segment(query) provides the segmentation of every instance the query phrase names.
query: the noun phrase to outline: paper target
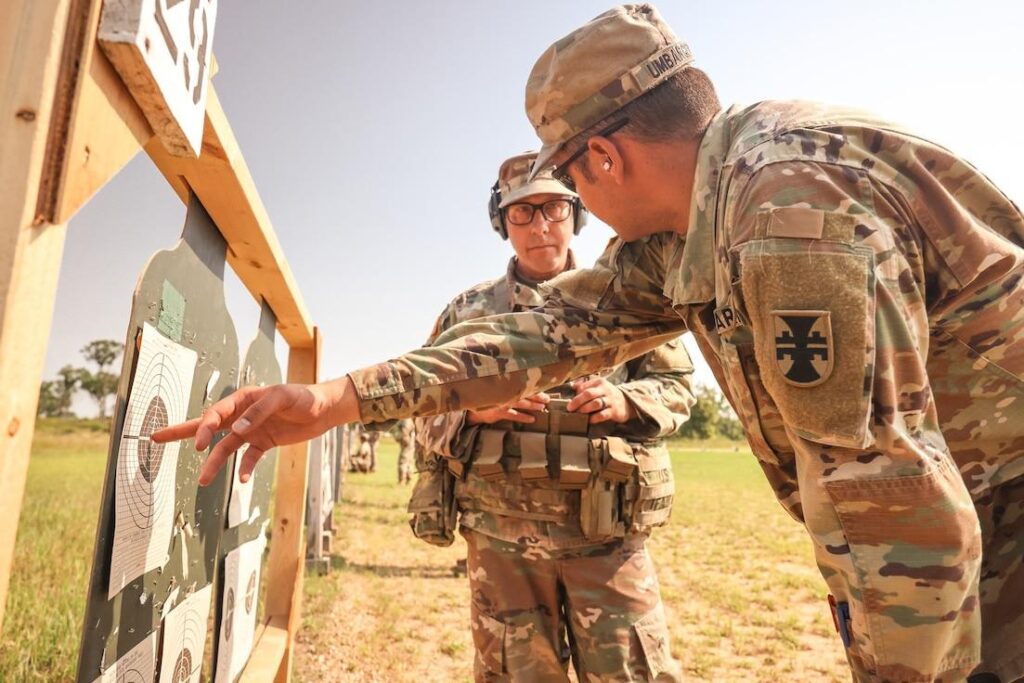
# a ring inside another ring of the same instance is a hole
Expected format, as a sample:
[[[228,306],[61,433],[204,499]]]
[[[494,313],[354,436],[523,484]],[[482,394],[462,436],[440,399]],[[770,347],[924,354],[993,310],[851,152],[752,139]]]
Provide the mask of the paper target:
[[[129,404],[122,439],[124,457],[119,458],[119,476],[127,483],[124,501],[128,508],[133,524],[140,529],[152,528],[154,517],[165,512],[173,500],[174,477],[159,477],[169,444],[157,444],[150,440],[150,434],[180,420],[170,418],[169,407],[178,404],[183,407],[175,413],[184,414],[183,404],[187,404],[188,392],[183,389],[179,372],[170,355],[162,350],[155,350],[144,368],[140,362],[133,389],[133,399],[137,395],[140,400]]]
[[[187,648],[179,652],[173,668],[172,683],[187,683],[193,671],[192,658],[191,650]]]
[[[224,567],[224,589],[222,601],[222,615],[214,683],[232,682],[243,669],[251,652],[256,625],[260,570],[266,538],[261,534],[258,538],[243,544],[226,555]]]
[[[115,683],[151,683],[153,677],[145,678],[143,672],[136,670],[129,670],[118,676]]]
[[[253,569],[250,573],[246,588],[245,601],[245,610],[247,614],[251,613],[255,605],[256,594],[257,590],[257,570]]]
[[[112,597],[131,581],[147,571],[163,565],[168,551],[174,516],[174,495],[179,443],[158,444],[151,441],[152,433],[168,425],[185,420],[197,359],[196,353],[165,338],[152,326],[145,324],[121,436],[116,473],[115,530],[108,597]]]
[[[232,630],[234,621],[235,599],[234,587],[229,587],[225,598],[224,619],[224,634],[225,640],[231,640]]]
[[[251,503],[256,480],[261,470],[258,468],[252,472],[248,481],[242,482],[240,478],[240,469],[243,458],[248,446],[236,451],[234,460],[231,489],[228,511],[228,527],[232,528],[247,523],[253,515]]]
[[[153,683],[155,675],[155,664],[158,632],[154,631],[122,657],[107,668],[101,676],[95,679],[95,683]]]
[[[169,681],[173,683],[198,683],[201,676],[203,658],[207,636],[207,625],[212,587],[208,585],[192,594],[170,612],[164,621],[163,632],[163,649],[160,681]]]

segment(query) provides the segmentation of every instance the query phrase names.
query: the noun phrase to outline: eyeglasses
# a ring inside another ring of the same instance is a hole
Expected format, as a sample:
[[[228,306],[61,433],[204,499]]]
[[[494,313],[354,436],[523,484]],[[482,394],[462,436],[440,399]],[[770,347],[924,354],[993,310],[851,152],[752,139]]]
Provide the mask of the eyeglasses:
[[[572,203],[567,199],[553,199],[540,204],[534,204],[526,202],[519,202],[508,205],[504,209],[506,220],[513,225],[529,225],[533,220],[535,212],[539,208],[545,219],[551,222],[558,222],[568,219],[571,213]]]
[[[590,138],[587,139],[568,159],[553,169],[552,174],[553,178],[570,190],[576,192],[576,186],[571,176],[568,172],[569,166],[583,155],[588,148],[587,142]],[[592,137],[600,136],[606,137],[619,130],[629,123],[629,118],[624,118],[595,133]]]

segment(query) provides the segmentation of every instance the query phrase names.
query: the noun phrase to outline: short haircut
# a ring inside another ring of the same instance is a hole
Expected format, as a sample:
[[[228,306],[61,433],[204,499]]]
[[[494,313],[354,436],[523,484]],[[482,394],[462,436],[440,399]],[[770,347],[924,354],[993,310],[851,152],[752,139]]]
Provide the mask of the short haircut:
[[[688,67],[670,77],[666,81],[579,133],[575,138],[581,144],[601,130],[624,118],[628,119],[628,124],[621,129],[622,134],[642,142],[661,142],[671,140],[693,140],[702,137],[714,116],[722,108],[713,84],[705,72],[694,67]],[[592,180],[592,174],[585,155],[578,167],[588,180]]]

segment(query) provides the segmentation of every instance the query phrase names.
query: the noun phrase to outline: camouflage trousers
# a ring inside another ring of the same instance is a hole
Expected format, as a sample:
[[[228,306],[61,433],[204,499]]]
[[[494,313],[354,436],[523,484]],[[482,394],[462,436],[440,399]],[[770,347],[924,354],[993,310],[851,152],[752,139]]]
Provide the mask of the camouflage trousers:
[[[979,594],[982,626],[982,664],[979,669],[997,674],[1001,683],[1024,682],[1024,476],[992,488],[975,502],[982,530],[983,546]],[[995,679],[983,681],[977,683],[994,683]]]
[[[475,654],[474,671],[477,682],[513,681],[526,682],[567,681],[570,658],[580,682],[619,681],[678,681],[678,667],[670,655],[668,634],[656,574],[643,537],[632,537],[601,545],[555,550],[502,541],[465,528],[461,530],[468,544],[468,572],[472,594],[471,614]]]
[[[814,545],[817,563],[833,596],[833,617],[845,645],[854,680],[859,683],[956,682],[965,680],[1010,683],[1024,675],[1024,476],[997,486],[973,502],[957,469],[948,458],[938,457],[934,467],[922,474],[890,477],[833,477],[837,469],[835,457],[806,458],[796,463],[800,507]]]

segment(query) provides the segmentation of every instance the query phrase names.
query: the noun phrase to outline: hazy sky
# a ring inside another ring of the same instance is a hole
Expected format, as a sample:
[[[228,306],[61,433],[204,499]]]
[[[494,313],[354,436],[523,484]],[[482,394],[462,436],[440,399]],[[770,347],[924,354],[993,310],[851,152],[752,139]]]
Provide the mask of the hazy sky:
[[[491,231],[484,204],[501,160],[538,144],[523,112],[523,85],[533,62],[551,42],[612,5],[593,1],[427,2],[308,0],[298,3],[247,0],[219,4],[214,46],[220,68],[214,82],[309,309],[325,338],[323,369],[325,377],[393,356],[420,344],[447,300],[469,286],[502,273],[511,250]],[[888,1],[660,2],[658,7],[715,82],[724,105],[800,97],[873,109],[964,155],[1020,204],[1024,199],[1023,145],[1020,134],[1024,97],[1024,2]],[[45,373],[48,379],[64,363],[81,364],[77,349],[96,337],[123,339],[135,280],[150,254],[177,241],[185,210],[146,156],[141,154],[81,212],[70,225]],[[232,274],[227,296],[243,346],[255,333],[258,309]],[[592,263],[612,233],[593,219],[574,244],[581,263]],[[77,404],[83,414],[94,410],[84,399]]]

